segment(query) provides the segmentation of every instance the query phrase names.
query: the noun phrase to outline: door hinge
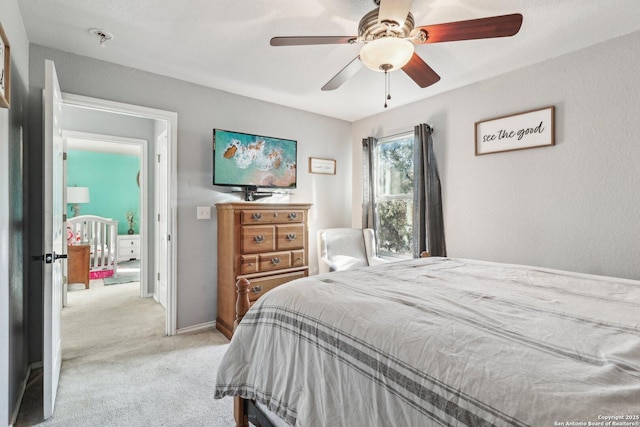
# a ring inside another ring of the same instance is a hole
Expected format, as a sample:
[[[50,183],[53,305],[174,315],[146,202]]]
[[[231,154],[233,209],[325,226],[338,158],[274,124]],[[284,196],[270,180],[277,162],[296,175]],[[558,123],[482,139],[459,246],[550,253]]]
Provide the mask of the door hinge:
[[[67,214],[63,214],[63,222],[67,222]]]
[[[157,214],[157,222],[160,222],[160,214]]]
[[[171,236],[169,233],[167,236],[167,241],[171,241]]]
[[[157,276],[157,281],[160,281],[160,274],[158,271]]]
[[[67,152],[63,152],[63,160],[67,160]]]
[[[161,161],[161,155],[159,154],[157,154],[157,162],[160,163]]]

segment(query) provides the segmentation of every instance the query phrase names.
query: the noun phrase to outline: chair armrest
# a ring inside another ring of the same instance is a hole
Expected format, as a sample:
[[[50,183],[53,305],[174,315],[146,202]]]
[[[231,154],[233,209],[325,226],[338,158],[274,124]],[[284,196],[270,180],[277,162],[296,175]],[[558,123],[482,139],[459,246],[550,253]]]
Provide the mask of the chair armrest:
[[[335,255],[332,260],[328,260],[323,257],[323,263],[329,268],[329,272],[349,270],[356,268],[361,267],[367,266],[367,263],[360,258],[347,255]]]
[[[318,267],[319,271],[319,274],[335,271],[336,267],[334,263],[326,257],[322,256],[320,259]]]
[[[389,262],[389,261],[379,257],[377,254],[375,238],[375,234],[373,229],[363,229],[363,235],[367,254],[368,262],[370,266],[381,264]]]
[[[369,258],[369,265],[371,266],[386,263],[387,263],[391,261],[376,256]]]

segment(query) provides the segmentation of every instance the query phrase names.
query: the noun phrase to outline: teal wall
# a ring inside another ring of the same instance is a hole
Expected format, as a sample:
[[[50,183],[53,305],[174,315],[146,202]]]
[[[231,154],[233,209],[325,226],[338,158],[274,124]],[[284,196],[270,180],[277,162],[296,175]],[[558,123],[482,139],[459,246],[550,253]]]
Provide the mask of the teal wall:
[[[80,215],[95,215],[118,220],[118,234],[127,234],[128,226],[126,215],[126,211],[135,211],[134,232],[139,234],[140,210],[140,189],[137,183],[137,176],[140,165],[140,157],[132,155],[113,154],[76,150],[69,150],[67,154],[67,186],[89,187],[90,197],[90,203],[80,205]],[[74,216],[70,204],[67,208],[69,217]]]

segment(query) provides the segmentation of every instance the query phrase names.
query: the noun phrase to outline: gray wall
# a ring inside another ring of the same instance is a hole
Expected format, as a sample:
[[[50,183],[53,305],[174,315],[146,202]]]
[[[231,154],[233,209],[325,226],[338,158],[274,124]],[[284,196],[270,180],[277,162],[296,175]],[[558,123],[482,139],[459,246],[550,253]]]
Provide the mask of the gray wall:
[[[449,256],[533,265],[629,278],[640,279],[638,264],[640,257],[640,146],[637,129],[640,106],[639,53],[640,31],[632,34],[382,114],[355,122],[353,126],[354,195],[361,195],[361,139],[369,135],[384,136],[412,129],[414,125],[425,121],[435,127],[434,144],[443,186],[444,219]],[[474,122],[551,105],[556,107],[556,146],[474,157]],[[361,221],[360,197],[354,199],[352,223],[358,226]]]
[[[217,191],[212,185],[212,131],[213,127],[298,140],[298,188],[293,195],[279,199],[284,201],[312,203],[310,235],[311,239],[310,257],[313,272],[317,272],[315,230],[328,226],[349,225],[351,216],[351,154],[349,149],[351,138],[351,123],[247,98],[160,76],[35,45],[30,45],[30,72],[32,111],[41,110],[41,101],[37,96],[44,83],[44,59],[50,59],[55,62],[62,91],[69,93],[178,112],[177,170],[177,209],[178,223],[177,258],[177,321],[178,329],[214,321],[216,313],[217,236],[215,208],[211,220],[196,220],[196,206],[213,206],[220,201],[237,200],[239,196]],[[309,156],[337,159],[338,173],[334,176],[309,174],[307,165]],[[41,117],[33,117],[32,135],[41,135]],[[31,142],[30,150],[41,152],[41,140],[36,137]],[[40,307],[35,304],[30,310],[37,318]]]
[[[24,267],[29,265],[26,243],[27,230],[25,219],[27,206],[23,195],[26,183],[26,164],[29,153],[25,149],[27,137],[28,113],[28,88],[29,84],[28,65],[28,41],[19,12],[16,1],[0,0],[0,19],[11,47],[11,86],[10,109],[0,109],[0,321],[0,382],[2,389],[0,393],[0,424],[8,424],[16,413],[20,390],[28,372],[26,302],[28,293],[26,282],[28,270]]]
[[[148,140],[152,145],[154,133],[155,120],[110,112],[81,107],[70,105],[65,105],[62,110],[63,112],[63,130],[70,130],[74,131],[107,135]]]

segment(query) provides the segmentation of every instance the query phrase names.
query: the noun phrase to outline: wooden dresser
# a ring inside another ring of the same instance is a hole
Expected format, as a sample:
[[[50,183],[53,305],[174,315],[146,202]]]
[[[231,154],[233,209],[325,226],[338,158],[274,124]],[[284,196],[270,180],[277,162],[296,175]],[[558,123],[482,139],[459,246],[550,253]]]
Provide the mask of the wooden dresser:
[[[89,289],[90,283],[90,245],[71,245],[67,247],[68,257],[68,263],[67,282],[68,284],[81,283],[85,285],[85,289]]]
[[[284,283],[308,275],[308,214],[311,204],[275,204],[238,202],[217,204],[218,240],[218,262],[217,311],[216,326],[226,337],[231,338],[236,314],[236,282],[241,276],[250,280],[250,300],[252,304],[264,293]]]

